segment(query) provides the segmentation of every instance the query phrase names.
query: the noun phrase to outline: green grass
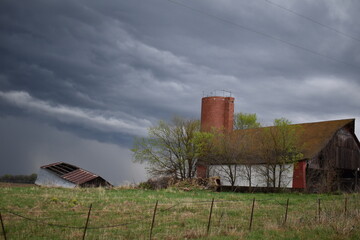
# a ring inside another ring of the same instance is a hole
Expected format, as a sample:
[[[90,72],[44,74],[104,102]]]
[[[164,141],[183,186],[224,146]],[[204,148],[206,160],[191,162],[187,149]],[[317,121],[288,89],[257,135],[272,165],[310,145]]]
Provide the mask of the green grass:
[[[360,194],[322,195],[294,193],[249,194],[245,193],[220,193],[203,190],[183,191],[176,189],[169,189],[156,191],[136,189],[73,189],[26,187],[0,187],[0,209],[4,222],[8,239],[82,239],[83,231],[90,204],[92,208],[86,239],[149,239],[150,229],[155,203],[159,201],[153,232],[153,239],[315,239],[360,239]],[[207,228],[212,197],[215,199],[213,210],[209,235],[207,235]],[[252,202],[252,198],[256,198],[252,228],[249,232],[249,224]],[[290,198],[287,221],[284,225],[285,206],[288,198]],[[318,199],[321,199],[320,222],[317,216],[318,212]],[[347,212],[345,216],[345,198],[347,198]],[[116,227],[109,226],[120,225]]]

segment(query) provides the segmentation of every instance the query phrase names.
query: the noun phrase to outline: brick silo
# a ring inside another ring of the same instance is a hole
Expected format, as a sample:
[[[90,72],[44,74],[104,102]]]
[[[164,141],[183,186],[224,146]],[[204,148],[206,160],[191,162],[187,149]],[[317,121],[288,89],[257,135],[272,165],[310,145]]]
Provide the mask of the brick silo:
[[[211,96],[202,98],[201,119],[201,131],[210,131],[213,129],[217,129],[223,131],[229,132],[233,130],[234,106],[234,98],[232,97]]]
[[[234,98],[232,97],[211,96],[202,98],[201,117],[201,131],[205,131],[218,130],[226,132],[231,132],[233,129],[234,107]],[[207,164],[200,160],[199,160],[196,167],[197,177],[202,178],[206,178],[208,174]]]

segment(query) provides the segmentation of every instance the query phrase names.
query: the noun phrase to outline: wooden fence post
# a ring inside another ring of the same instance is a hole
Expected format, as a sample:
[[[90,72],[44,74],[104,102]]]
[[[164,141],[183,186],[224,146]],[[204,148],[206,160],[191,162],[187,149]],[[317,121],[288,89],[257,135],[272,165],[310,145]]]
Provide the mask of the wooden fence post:
[[[82,239],[84,240],[85,238],[88,225],[91,211],[92,207],[92,204],[90,204],[90,205],[87,217],[86,223],[84,229],[83,238]]]
[[[210,210],[208,222],[207,231],[207,236],[209,234],[211,222],[212,213],[213,207],[214,199],[213,197]]]
[[[321,222],[321,200],[319,197],[318,202],[318,221]]]
[[[151,240],[152,238],[152,233],[155,221],[155,218],[158,204],[158,200],[157,200],[155,205],[153,213],[152,222],[151,226],[149,239]]]
[[[254,208],[255,202],[255,198],[253,198],[252,207],[250,219],[249,227],[249,231],[251,231],[253,219]]]
[[[3,233],[4,237],[5,240],[7,240],[5,229],[2,217],[1,212],[0,213],[0,219]]]
[[[346,217],[347,213],[347,199],[348,201],[347,197],[345,197],[344,208],[344,214]]]
[[[285,212],[284,223],[283,224],[285,225],[287,221],[288,209],[289,202],[289,198],[288,197],[286,204],[286,208]]]

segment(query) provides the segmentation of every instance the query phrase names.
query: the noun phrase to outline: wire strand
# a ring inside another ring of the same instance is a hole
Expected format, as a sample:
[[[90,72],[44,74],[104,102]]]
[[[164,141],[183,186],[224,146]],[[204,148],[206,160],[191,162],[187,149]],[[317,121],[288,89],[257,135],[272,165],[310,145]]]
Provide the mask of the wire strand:
[[[314,55],[316,55],[325,58],[334,62],[337,62],[351,67],[355,67],[357,68],[359,67],[351,63],[335,58],[326,55],[318,52],[314,50],[304,47],[300,45],[296,44],[290,42],[277,37],[271,35],[251,28],[234,22],[224,18],[219,17],[210,13],[204,11],[190,6],[186,4],[182,3],[172,0],[165,0],[167,1],[174,4],[188,9],[201,14],[208,17],[213,18],[224,23],[226,23],[247,31],[250,32],[255,33],[266,38],[268,38],[286,45],[305,51]]]
[[[318,25],[333,31],[334,32],[338,33],[338,34],[346,37],[353,40],[360,42],[360,39],[352,36],[348,34],[338,30],[330,26],[324,24],[315,20],[314,19],[307,16],[301,14],[283,6],[276,3],[268,0],[263,0],[266,2],[269,4],[270,4],[297,16],[301,18],[305,19]]]

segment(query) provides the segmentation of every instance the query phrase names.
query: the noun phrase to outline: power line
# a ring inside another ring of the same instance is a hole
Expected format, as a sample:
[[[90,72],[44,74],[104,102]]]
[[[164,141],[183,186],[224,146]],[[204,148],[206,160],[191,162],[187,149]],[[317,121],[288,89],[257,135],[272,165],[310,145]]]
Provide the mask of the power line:
[[[330,26],[324,24],[307,16],[301,14],[283,6],[268,0],[264,0],[264,1],[281,9],[289,12],[297,16],[302,18],[319,25],[330,30],[353,40],[358,41],[360,42],[360,39],[352,36],[348,34],[338,30]]]
[[[329,60],[343,64],[349,66],[358,68],[359,67],[354,65],[354,64],[337,59],[307,48],[290,42],[273,36],[269,34],[261,32],[251,28],[231,21],[224,18],[219,17],[210,13],[204,11],[176,1],[172,0],[165,0],[167,1],[174,4],[188,9],[201,14],[208,17],[213,18],[224,23],[230,24],[234,26],[250,32],[255,33],[262,36],[279,42],[289,46],[294,47],[312,54],[315,55],[325,58]]]

